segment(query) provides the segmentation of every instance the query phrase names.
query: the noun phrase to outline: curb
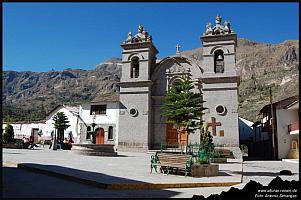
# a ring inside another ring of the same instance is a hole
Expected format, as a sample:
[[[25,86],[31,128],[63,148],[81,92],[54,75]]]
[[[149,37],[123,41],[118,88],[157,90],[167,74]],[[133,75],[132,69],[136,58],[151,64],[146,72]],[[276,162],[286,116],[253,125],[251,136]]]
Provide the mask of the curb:
[[[225,187],[240,184],[240,182],[221,182],[203,183],[149,183],[116,183],[111,184],[103,183],[93,180],[91,180],[75,176],[73,176],[61,173],[35,167],[29,166],[21,163],[16,165],[18,168],[43,174],[63,179],[80,183],[93,186],[104,189],[119,189],[117,190],[126,189],[156,189],[177,188],[183,188],[204,187]]]
[[[18,163],[10,162],[2,162],[2,167],[17,167]]]

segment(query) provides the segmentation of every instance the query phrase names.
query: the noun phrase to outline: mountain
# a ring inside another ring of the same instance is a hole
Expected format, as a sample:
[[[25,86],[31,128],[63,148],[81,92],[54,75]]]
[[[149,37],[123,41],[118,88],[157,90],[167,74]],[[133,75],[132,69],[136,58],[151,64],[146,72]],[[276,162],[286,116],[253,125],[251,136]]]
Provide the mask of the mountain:
[[[109,95],[119,91],[116,83],[120,81],[121,71],[121,58],[111,58],[105,62],[97,65],[94,70],[71,69],[66,69],[62,71],[34,72],[29,72],[3,71],[2,80],[3,85],[2,92],[3,112],[4,120],[24,120],[29,119],[33,120],[43,118],[43,113],[48,112],[59,104],[78,104],[96,99],[104,94]],[[269,89],[271,86],[274,101],[290,96],[298,94],[299,83],[298,79],[299,63],[299,40],[291,40],[285,41],[279,44],[271,44],[252,41],[245,39],[238,39],[237,54],[236,56],[237,72],[241,77],[241,82],[239,90],[239,115],[252,121],[256,120],[256,114],[263,106],[269,102]],[[201,64],[203,59],[202,52],[202,48],[181,52],[181,54],[187,56]]]

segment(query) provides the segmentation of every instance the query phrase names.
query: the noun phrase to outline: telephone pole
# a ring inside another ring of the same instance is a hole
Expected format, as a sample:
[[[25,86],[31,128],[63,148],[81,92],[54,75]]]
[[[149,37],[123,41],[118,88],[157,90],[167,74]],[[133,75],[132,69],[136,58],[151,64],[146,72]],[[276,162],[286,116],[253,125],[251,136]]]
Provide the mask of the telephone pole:
[[[271,119],[272,135],[272,146],[273,156],[273,160],[277,159],[276,158],[275,145],[275,138],[274,123],[274,114],[273,110],[272,97],[272,92],[271,87],[269,88],[270,98],[271,114]]]

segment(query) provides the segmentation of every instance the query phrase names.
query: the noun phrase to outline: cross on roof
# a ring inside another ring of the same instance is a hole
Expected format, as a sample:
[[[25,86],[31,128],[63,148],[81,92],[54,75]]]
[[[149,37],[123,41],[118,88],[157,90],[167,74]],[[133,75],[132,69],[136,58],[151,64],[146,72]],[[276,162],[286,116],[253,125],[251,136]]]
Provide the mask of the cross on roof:
[[[207,126],[212,126],[212,135],[216,136],[216,126],[221,126],[221,123],[220,122],[216,122],[216,118],[215,117],[211,117],[212,122],[207,124],[209,125]]]
[[[178,43],[176,46],[176,53],[179,54],[181,52],[179,50],[181,47]]]

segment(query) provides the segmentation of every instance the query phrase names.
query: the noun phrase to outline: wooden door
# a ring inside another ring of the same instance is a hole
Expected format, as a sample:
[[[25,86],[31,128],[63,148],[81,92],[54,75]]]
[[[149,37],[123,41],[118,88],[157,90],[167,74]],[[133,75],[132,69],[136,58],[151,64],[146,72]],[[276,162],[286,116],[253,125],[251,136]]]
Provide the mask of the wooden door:
[[[38,133],[39,129],[33,128],[32,131],[32,136],[35,144],[36,143],[38,142],[38,136],[39,138]]]
[[[186,131],[181,131],[183,132],[179,133],[178,138],[179,139],[178,142],[181,146],[187,146],[188,142],[188,132]]]
[[[95,144],[104,144],[104,129],[102,128],[97,128],[95,131],[95,135],[96,139]]]
[[[176,129],[174,127],[173,129],[173,124],[169,123],[167,123],[166,126],[166,144],[168,145],[177,146],[178,144],[178,133]]]

